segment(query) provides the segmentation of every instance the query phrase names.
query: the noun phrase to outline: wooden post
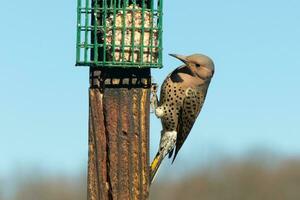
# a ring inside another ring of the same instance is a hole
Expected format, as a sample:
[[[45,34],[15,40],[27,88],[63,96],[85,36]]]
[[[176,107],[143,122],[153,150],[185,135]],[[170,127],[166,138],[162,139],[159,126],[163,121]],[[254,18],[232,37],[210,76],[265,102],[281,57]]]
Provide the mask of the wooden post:
[[[90,73],[89,106],[89,149],[88,172],[88,200],[147,200],[149,191],[149,113],[151,77],[150,73],[150,69],[133,69],[129,68],[125,69],[91,68]]]

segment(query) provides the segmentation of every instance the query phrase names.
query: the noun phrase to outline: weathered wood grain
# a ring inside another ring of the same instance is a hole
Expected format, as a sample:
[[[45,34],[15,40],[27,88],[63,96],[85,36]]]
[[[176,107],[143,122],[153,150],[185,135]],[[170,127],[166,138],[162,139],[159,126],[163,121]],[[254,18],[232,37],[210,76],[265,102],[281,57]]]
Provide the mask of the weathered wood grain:
[[[149,116],[150,86],[151,82],[149,69],[91,69],[90,75],[89,104],[89,151],[88,174],[88,200],[144,200],[148,198],[149,190]]]

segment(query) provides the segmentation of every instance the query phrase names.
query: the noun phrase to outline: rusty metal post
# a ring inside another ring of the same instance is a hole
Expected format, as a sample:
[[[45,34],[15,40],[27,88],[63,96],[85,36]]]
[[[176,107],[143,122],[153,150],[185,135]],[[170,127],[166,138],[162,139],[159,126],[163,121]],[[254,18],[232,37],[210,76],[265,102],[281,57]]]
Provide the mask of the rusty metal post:
[[[150,76],[150,69],[126,69],[90,68],[90,75],[89,104],[89,149],[88,172],[88,200],[147,200],[149,191],[149,108],[151,79]]]

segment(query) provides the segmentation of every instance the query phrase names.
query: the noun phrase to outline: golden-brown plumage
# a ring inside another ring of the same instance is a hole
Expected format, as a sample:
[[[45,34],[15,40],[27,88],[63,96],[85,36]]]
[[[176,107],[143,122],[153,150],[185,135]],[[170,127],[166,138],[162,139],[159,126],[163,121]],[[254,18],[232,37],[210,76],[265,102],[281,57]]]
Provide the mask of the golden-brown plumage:
[[[157,171],[162,160],[168,153],[170,158],[175,150],[175,154],[172,161],[174,161],[179,151],[191,130],[196,119],[200,112],[204,102],[211,79],[214,73],[214,65],[212,60],[207,56],[200,54],[194,54],[190,56],[184,56],[171,54],[171,56],[178,58],[186,64],[179,67],[169,74],[162,85],[160,96],[160,101],[158,102],[158,106],[155,110],[156,115],[161,118],[162,128],[160,146],[157,154],[151,165],[151,181],[152,181]]]

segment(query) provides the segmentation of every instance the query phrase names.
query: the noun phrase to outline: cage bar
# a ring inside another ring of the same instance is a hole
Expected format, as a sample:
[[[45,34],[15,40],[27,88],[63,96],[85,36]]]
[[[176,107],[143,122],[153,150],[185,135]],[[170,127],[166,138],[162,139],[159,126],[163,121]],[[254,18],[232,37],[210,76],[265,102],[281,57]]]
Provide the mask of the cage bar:
[[[162,37],[163,31],[162,32],[163,0],[77,0],[77,20],[76,65],[79,66],[104,67],[120,67],[124,68],[128,67],[143,68],[162,68],[162,45],[163,41]]]

